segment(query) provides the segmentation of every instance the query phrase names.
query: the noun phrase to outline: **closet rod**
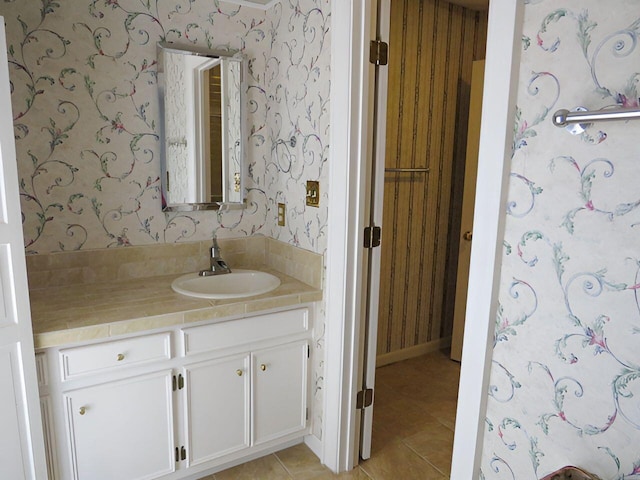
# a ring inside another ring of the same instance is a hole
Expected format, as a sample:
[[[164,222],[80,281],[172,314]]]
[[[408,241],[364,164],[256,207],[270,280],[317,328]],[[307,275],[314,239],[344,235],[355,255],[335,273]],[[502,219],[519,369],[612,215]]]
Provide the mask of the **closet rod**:
[[[589,123],[593,121],[620,120],[640,118],[640,108],[635,108],[633,109],[601,110],[602,111],[579,111],[571,112],[565,109],[561,109],[554,113],[552,120],[554,124],[559,127],[564,127],[569,124],[578,123]]]
[[[427,173],[431,170],[428,168],[385,168],[385,172],[400,173]]]

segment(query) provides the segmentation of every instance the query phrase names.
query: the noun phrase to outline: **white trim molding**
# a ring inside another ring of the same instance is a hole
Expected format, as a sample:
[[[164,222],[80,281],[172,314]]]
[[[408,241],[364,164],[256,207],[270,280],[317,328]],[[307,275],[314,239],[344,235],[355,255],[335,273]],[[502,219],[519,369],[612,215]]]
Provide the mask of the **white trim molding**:
[[[363,303],[362,295],[363,275],[363,230],[366,220],[367,162],[369,93],[368,62],[364,59],[368,52],[373,0],[331,0],[331,93],[329,189],[328,241],[326,283],[326,340],[323,448],[322,462],[335,472],[351,470],[357,454],[355,400],[359,359],[362,354],[359,344]]]
[[[491,365],[493,338],[498,299],[508,184],[518,81],[524,8],[525,0],[490,0],[487,48],[474,220],[474,234],[471,256],[464,338],[451,476],[453,480],[479,479]]]

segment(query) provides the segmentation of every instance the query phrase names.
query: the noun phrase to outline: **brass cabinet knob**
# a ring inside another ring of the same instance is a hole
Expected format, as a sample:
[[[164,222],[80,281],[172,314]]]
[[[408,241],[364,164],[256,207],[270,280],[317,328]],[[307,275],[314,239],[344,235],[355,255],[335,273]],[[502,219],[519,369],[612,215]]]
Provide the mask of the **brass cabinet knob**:
[[[463,235],[463,239],[467,241],[471,241],[472,239],[472,232],[470,231],[466,231]]]
[[[125,356],[124,354],[120,353],[117,356],[117,361],[121,361],[124,360]]]
[[[82,406],[81,408],[80,406],[79,413],[81,415],[85,415],[86,411],[86,407]]]
[[[260,367],[261,370],[264,371],[268,368],[267,367],[265,364],[261,364]]]
[[[238,370],[237,368],[236,373],[238,376],[242,376],[243,374],[243,370],[239,369]]]

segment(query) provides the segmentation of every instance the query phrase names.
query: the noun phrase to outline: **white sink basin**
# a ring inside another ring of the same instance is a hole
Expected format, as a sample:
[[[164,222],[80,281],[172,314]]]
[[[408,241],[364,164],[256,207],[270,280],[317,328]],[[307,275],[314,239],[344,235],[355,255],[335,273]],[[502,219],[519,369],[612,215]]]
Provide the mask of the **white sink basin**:
[[[171,286],[174,291],[181,294],[194,297],[212,299],[219,299],[238,298],[263,294],[272,291],[280,285],[280,280],[274,275],[262,271],[234,269],[232,273],[209,276],[199,276],[198,272],[181,276],[173,281]]]

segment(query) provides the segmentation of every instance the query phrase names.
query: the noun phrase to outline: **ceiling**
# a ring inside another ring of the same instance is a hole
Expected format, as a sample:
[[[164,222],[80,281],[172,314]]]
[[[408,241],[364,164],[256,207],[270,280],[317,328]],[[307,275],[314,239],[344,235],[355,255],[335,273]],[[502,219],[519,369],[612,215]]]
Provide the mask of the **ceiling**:
[[[487,10],[489,5],[489,0],[447,0],[451,3],[462,6],[466,8],[477,10]]]

